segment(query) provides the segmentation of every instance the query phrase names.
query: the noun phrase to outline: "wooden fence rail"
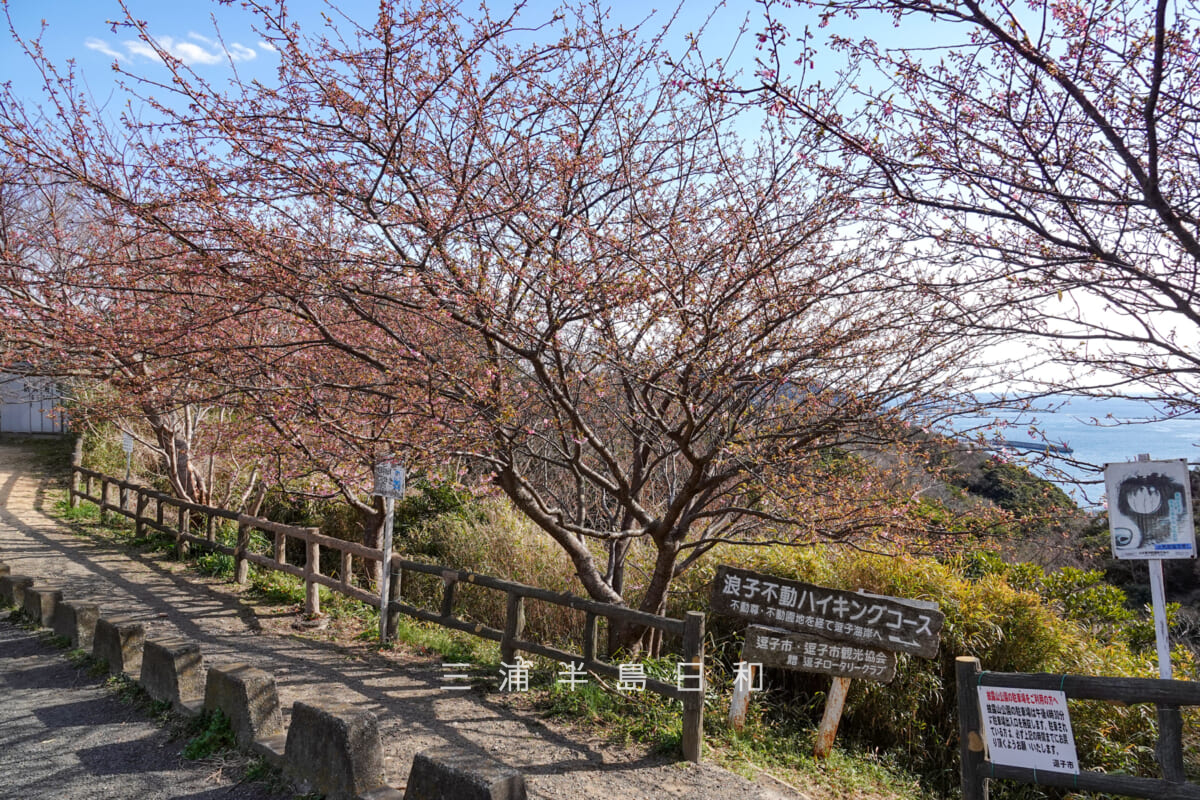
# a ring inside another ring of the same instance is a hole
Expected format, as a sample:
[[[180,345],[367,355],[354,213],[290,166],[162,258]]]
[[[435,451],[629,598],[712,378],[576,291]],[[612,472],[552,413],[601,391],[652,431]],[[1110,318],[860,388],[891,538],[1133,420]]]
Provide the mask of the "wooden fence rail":
[[[190,502],[75,465],[69,492],[69,506],[76,507],[81,499],[97,504],[102,514],[114,513],[133,519],[138,536],[151,528],[175,539],[177,554],[182,557],[193,546],[234,557],[236,580],[243,585],[249,580],[248,564],[302,578],[305,585],[305,613],[320,614],[319,585],[367,604],[387,614],[386,638],[394,637],[400,613],[500,643],[502,662],[512,664],[517,652],[526,652],[570,664],[579,664],[592,673],[613,678],[620,678],[620,666],[602,659],[598,643],[599,619],[650,628],[681,639],[681,663],[691,665],[689,674],[704,675],[705,614],[690,611],[682,621],[461,570],[409,560],[393,554],[390,561],[391,578],[386,605],[376,593],[352,584],[353,560],[381,563],[383,551],[321,534],[317,528],[293,526]],[[536,600],[585,613],[581,655],[524,639],[525,600]],[[683,757],[697,763],[701,758],[704,694],[702,679],[681,685],[646,677],[645,689],[683,703]],[[506,609],[503,629],[459,618],[454,613],[456,590],[461,583],[505,593]],[[443,581],[440,609],[435,612],[402,601],[402,590],[411,573],[435,575]],[[234,546],[220,542],[216,535],[216,520],[237,522],[237,538]],[[321,574],[321,548],[339,552],[338,577]],[[256,553],[250,549],[251,533],[256,530],[272,538],[272,555]],[[287,542],[290,538],[305,543],[304,565],[287,563]],[[115,503],[112,498],[112,486],[118,489]]]
[[[981,671],[978,658],[960,657],[956,660],[962,800],[986,800],[988,779],[1003,779],[1069,789],[1166,800],[1200,800],[1200,786],[1186,781],[1182,756],[1182,727],[1181,706],[1200,706],[1200,683],[1173,680],[1095,677],[1051,674],[1006,673]],[[1157,706],[1159,737],[1156,753],[1162,775],[1160,779],[1082,771],[1078,775],[995,764],[986,758],[977,686],[995,686],[1021,689],[1063,691],[1068,698],[1100,700],[1124,704],[1153,703]]]

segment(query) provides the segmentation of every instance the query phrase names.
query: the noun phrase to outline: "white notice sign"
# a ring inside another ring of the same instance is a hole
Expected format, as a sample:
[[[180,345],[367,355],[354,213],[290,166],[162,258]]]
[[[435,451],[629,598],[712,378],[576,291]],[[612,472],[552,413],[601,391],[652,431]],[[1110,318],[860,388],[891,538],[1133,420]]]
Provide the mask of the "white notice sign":
[[[978,692],[984,732],[991,761],[996,764],[1075,774],[1080,773],[1065,692],[980,686]]]
[[[1160,559],[1197,557],[1187,461],[1180,459],[1169,461],[1151,461],[1107,464],[1105,468],[1105,482],[1114,557],[1120,559]]]
[[[132,453],[134,448],[134,441],[132,435],[127,432],[123,432],[122,441],[122,448],[125,453],[128,454]]]
[[[381,463],[374,466],[374,481],[373,494],[388,498],[400,499],[405,495],[405,469],[400,466],[388,463]]]

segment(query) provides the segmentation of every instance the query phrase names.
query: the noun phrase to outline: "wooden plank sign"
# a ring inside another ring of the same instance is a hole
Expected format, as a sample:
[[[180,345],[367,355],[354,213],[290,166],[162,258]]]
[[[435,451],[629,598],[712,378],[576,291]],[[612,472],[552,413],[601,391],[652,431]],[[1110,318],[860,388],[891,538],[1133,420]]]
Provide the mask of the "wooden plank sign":
[[[713,612],[742,617],[758,625],[811,634],[835,641],[850,642],[872,648],[933,658],[937,655],[944,615],[929,604],[890,597],[838,590],[799,582],[742,569],[721,565],[717,570],[712,589],[711,605]]]
[[[839,677],[864,679],[884,683],[890,683],[896,675],[896,657],[894,653],[853,644],[845,644],[818,637],[762,626],[752,625],[747,628],[742,653],[743,661],[758,663],[764,666],[827,674]]]

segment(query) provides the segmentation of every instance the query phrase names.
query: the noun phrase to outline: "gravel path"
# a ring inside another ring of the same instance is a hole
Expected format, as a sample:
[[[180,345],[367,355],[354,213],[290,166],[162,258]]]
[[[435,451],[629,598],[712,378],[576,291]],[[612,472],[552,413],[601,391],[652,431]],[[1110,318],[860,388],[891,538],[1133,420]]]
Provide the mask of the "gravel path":
[[[7,800],[125,800],[129,798],[187,798],[191,800],[280,800],[261,784],[237,784],[219,761],[187,761],[182,759],[183,737],[171,739],[167,730],[150,720],[136,708],[113,697],[98,680],[71,666],[60,651],[50,646],[34,634],[0,620],[0,761],[0,798]]]
[[[451,744],[483,751],[525,773],[530,797],[551,800],[657,800],[664,798],[704,798],[708,800],[803,800],[803,795],[781,786],[754,783],[712,765],[679,764],[638,750],[617,748],[581,737],[577,731],[545,723],[491,695],[443,690],[443,671],[438,662],[414,658],[389,659],[363,648],[346,648],[289,630],[296,615],[287,609],[262,607],[239,599],[235,587],[182,574],[180,565],[148,555],[131,554],[112,543],[80,538],[41,512],[48,480],[39,474],[32,453],[18,446],[0,444],[0,559],[10,565],[14,574],[27,574],[62,587],[65,598],[100,602],[103,614],[117,612],[144,622],[147,636],[183,635],[199,642],[206,664],[246,661],[275,675],[285,715],[296,700],[350,703],[372,710],[379,718],[389,784],[403,789],[414,753],[432,746]],[[128,794],[143,800],[173,797],[208,797],[150,790]],[[0,798],[12,780],[13,772],[0,768]],[[0,642],[0,653],[8,653],[7,642]]]

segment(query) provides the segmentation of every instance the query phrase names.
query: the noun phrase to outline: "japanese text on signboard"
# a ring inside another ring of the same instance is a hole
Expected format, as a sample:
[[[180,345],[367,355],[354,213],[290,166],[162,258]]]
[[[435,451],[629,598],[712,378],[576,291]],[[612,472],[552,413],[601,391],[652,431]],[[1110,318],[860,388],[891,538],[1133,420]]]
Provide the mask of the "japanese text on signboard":
[[[742,653],[744,659],[752,659],[767,666],[821,673],[843,677],[864,679],[886,683],[891,681],[895,674],[896,658],[893,653],[858,645],[835,642],[819,637],[751,625],[747,630]]]
[[[819,635],[829,639],[866,644],[872,647],[927,657],[936,657],[944,616],[939,611],[906,603],[899,599],[838,590],[788,580],[721,565],[718,569],[713,587],[712,606],[714,612],[745,617],[759,624]]]

